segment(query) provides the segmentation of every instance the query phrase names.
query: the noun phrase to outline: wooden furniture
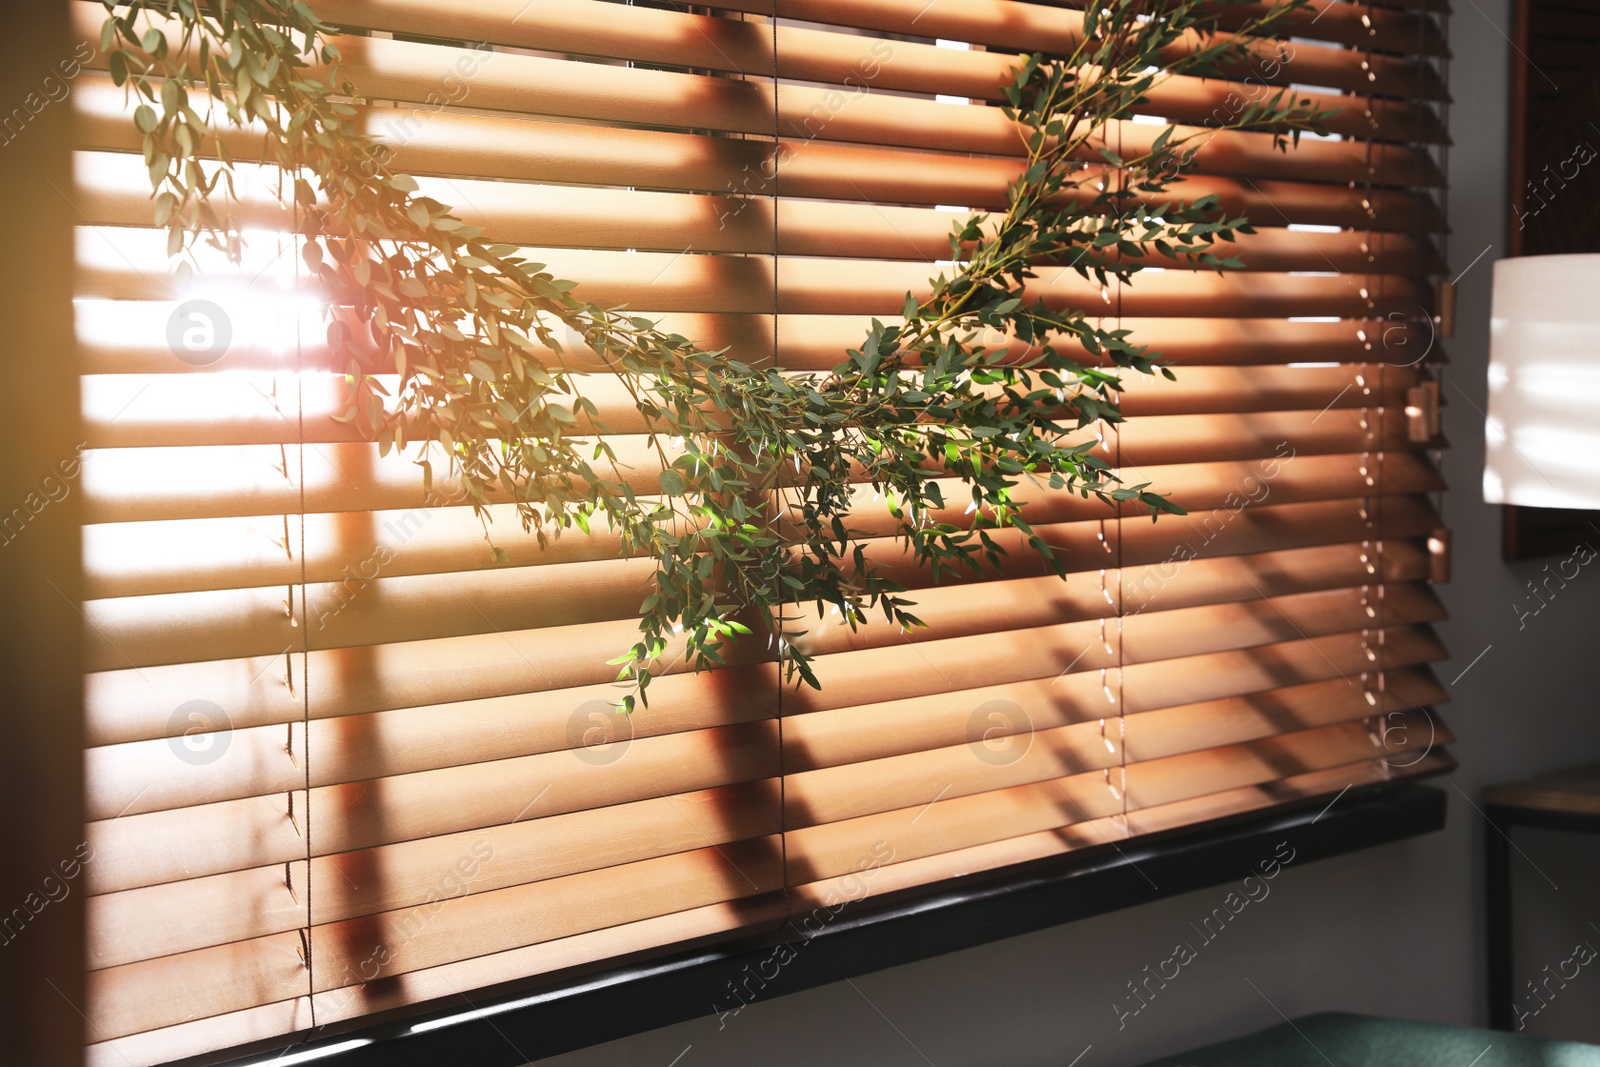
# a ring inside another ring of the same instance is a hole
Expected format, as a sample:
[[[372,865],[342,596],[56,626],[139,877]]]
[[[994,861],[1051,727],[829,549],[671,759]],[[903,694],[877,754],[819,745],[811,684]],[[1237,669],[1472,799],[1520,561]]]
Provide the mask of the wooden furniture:
[[[1517,825],[1600,834],[1600,763],[1552,772],[1521,781],[1485,788],[1483,809],[1489,823],[1486,833],[1487,913],[1489,1026],[1510,1032],[1514,1024],[1514,998],[1512,969],[1511,830]]]

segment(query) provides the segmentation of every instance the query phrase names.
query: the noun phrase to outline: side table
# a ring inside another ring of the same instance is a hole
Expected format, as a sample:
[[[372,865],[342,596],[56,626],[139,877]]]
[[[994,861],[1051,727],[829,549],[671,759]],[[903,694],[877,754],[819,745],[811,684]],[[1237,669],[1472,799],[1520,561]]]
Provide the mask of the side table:
[[[1488,1009],[1489,1025],[1496,1030],[1512,1031],[1515,1022],[1512,962],[1511,831],[1514,825],[1600,834],[1600,763],[1543,774],[1518,782],[1484,788],[1484,812],[1490,825],[1486,832]]]

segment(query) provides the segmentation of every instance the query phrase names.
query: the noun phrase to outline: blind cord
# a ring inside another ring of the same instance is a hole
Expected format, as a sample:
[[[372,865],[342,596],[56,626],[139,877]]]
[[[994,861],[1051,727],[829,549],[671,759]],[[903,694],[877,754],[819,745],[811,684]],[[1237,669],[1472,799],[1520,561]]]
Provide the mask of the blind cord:
[[[1378,750],[1376,771],[1387,779],[1392,769],[1386,757],[1386,742],[1384,650],[1385,645],[1384,584],[1386,579],[1384,525],[1388,503],[1384,495],[1385,435],[1387,428],[1387,321],[1384,301],[1387,264],[1378,264],[1379,240],[1376,169],[1379,159],[1376,146],[1379,131],[1378,102],[1373,71],[1375,26],[1371,21],[1372,7],[1368,5],[1363,19],[1367,27],[1364,67],[1367,71],[1366,100],[1368,127],[1365,149],[1365,187],[1367,284],[1363,292],[1369,324],[1376,323],[1381,345],[1377,367],[1377,420],[1372,419],[1370,363],[1363,363],[1363,391],[1362,428],[1368,439],[1361,472],[1369,493],[1365,523],[1371,540],[1364,545],[1363,561],[1372,583],[1363,587],[1362,605],[1366,618],[1363,631],[1363,697],[1370,709],[1368,731]],[[1382,244],[1387,252],[1386,233]],[[1373,347],[1370,338],[1365,349]]]
[[[772,0],[770,32],[772,50],[773,128],[772,185],[771,191],[772,213],[772,365],[774,373],[781,373],[780,341],[779,224],[779,169],[781,165],[781,113],[779,97],[778,0]],[[785,923],[792,924],[794,912],[790,889],[791,878],[787,852],[788,836],[786,791],[787,779],[784,732],[784,696],[787,683],[784,676],[783,661],[786,651],[780,636],[777,652],[778,667],[776,705],[779,785],[779,831],[781,875]],[[782,631],[783,606],[780,557],[780,578],[777,589],[778,627]],[[781,490],[775,490],[773,521],[778,521],[782,506]]]
[[[1117,600],[1115,607],[1117,634],[1116,660],[1117,678],[1116,698],[1117,704],[1119,778],[1123,833],[1125,837],[1132,837],[1129,819],[1130,804],[1127,773],[1124,650],[1125,584],[1123,542],[1123,502],[1118,502],[1116,509],[1116,530],[1115,559],[1117,574]],[[1119,424],[1113,423],[1110,427],[1113,437],[1113,461],[1120,477],[1123,473],[1124,461],[1121,445]],[[1123,283],[1119,277],[1116,289],[1115,311],[1118,331],[1123,328]],[[1119,120],[1116,125],[1117,153],[1119,159],[1124,158],[1122,141],[1123,123]],[[1119,183],[1125,182],[1127,174],[1119,173]],[[1121,260],[1121,250],[1117,254]]]
[[[311,1029],[317,1028],[316,1016],[312,898],[313,889],[312,862],[311,760],[310,739],[308,592],[305,479],[304,381],[305,365],[300,316],[296,310],[294,319],[296,364],[297,429],[298,442],[300,547],[302,674],[301,692],[303,720],[302,764],[305,795],[304,830],[306,866],[305,889],[306,924],[305,950]],[[290,238],[291,245],[298,245],[301,228],[301,206],[296,202],[293,215],[295,226]],[[301,258],[296,247],[294,258],[294,283],[297,291],[301,281]]]

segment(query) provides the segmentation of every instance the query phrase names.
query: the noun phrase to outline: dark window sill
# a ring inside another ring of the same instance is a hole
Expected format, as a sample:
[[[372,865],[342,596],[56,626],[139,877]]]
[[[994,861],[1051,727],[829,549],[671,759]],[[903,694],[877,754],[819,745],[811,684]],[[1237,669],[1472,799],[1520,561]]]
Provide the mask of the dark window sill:
[[[749,978],[763,963],[770,974],[775,947],[784,940],[773,935],[594,972],[529,989],[485,991],[466,1004],[322,1038],[298,1047],[296,1051],[328,1050],[312,1062],[321,1067],[409,1067],[461,1061],[480,1067],[510,1067],[615,1039],[871,972],[1216,885],[1241,880],[1285,842],[1293,849],[1294,866],[1442,829],[1447,798],[1437,789],[1408,782],[1350,790],[1330,805],[1325,797],[1293,808],[1231,818],[983,874],[928,889],[863,900],[845,907],[807,942],[791,927],[792,945],[802,945],[763,987]],[[729,984],[742,982],[749,991],[736,1001]],[[334,1051],[356,1039],[363,1044]]]

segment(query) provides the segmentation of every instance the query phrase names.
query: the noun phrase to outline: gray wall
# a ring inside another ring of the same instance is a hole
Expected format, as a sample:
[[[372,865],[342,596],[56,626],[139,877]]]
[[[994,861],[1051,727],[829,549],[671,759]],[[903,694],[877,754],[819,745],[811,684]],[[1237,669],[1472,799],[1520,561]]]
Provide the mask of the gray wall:
[[[1438,669],[1454,695],[1444,709],[1461,769],[1443,784],[1450,796],[1449,827],[1439,834],[1312,865],[1289,868],[1137,1016],[1120,1029],[1112,1004],[1145,964],[1157,964],[1222,899],[1224,889],[1210,890],[886,971],[747,1008],[722,1028],[710,1017],[546,1061],[563,1067],[857,1064],[1017,1067],[1040,1065],[1114,1067],[1280,1022],[1280,1015],[1341,1010],[1483,1024],[1481,818],[1468,803],[1484,784],[1600,757],[1595,635],[1600,633],[1600,568],[1586,570],[1521,631],[1512,605],[1541,564],[1506,565],[1499,556],[1499,513],[1480,499],[1488,312],[1492,262],[1504,252],[1508,0],[1460,0],[1451,27],[1453,50],[1451,258],[1457,272],[1489,250],[1461,279],[1458,335],[1446,345],[1453,362],[1447,375],[1448,519],[1455,532],[1455,581],[1442,592],[1453,618],[1439,628],[1457,658]],[[1517,885],[1525,905],[1518,981],[1564,959],[1577,939],[1599,944],[1599,870],[1575,870],[1586,841],[1530,834],[1518,842],[1542,875],[1524,863]],[[1573,983],[1529,1029],[1600,1041],[1599,962]]]

